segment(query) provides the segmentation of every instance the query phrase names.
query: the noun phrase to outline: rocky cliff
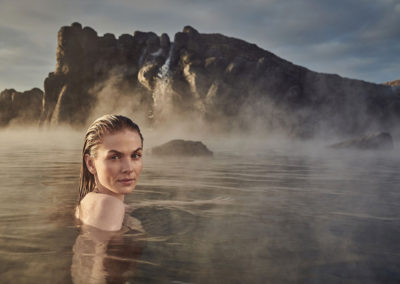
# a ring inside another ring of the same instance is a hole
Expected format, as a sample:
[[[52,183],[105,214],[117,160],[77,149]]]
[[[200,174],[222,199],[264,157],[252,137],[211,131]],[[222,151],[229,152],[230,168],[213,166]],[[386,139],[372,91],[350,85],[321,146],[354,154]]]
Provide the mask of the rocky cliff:
[[[397,87],[400,86],[400,80],[397,80],[393,81],[389,81],[383,84],[388,85],[393,87]]]
[[[37,88],[34,88],[29,91],[19,92],[13,89],[7,89],[3,90],[0,94],[0,126],[4,126],[8,124],[39,124],[40,116],[42,111],[43,91]]]
[[[317,73],[291,63],[248,42],[218,34],[203,34],[188,26],[176,34],[172,42],[166,33],[159,36],[151,32],[136,32],[132,35],[124,34],[116,38],[111,33],[100,36],[91,28],[75,23],[70,26],[62,27],[58,34],[57,63],[55,70],[45,79],[43,106],[41,117],[42,123],[83,125],[87,124],[87,119],[95,117],[106,112],[123,112],[133,114],[148,123],[161,125],[166,122],[176,120],[199,120],[214,128],[240,130],[254,128],[270,131],[279,130],[297,136],[307,137],[322,133],[346,135],[370,131],[389,131],[398,124],[400,113],[400,97],[391,86],[343,78],[337,75]]]

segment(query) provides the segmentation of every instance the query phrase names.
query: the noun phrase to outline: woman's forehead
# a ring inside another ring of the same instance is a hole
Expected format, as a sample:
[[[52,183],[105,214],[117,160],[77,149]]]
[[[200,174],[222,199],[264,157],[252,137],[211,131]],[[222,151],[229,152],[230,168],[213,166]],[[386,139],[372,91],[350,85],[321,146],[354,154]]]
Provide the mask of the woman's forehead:
[[[102,142],[99,146],[99,148],[101,148],[109,150],[114,149],[112,150],[124,149],[128,148],[129,149],[131,148],[135,150],[140,147],[142,146],[142,144],[141,139],[139,135],[136,131],[128,130],[125,130],[116,132],[112,133],[106,134],[103,137]]]

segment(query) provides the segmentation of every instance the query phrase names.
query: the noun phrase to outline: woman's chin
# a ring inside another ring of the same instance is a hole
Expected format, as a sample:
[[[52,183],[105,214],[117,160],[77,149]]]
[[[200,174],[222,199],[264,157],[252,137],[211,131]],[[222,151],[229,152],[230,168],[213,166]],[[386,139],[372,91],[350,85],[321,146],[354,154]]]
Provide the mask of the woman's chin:
[[[133,186],[124,186],[126,187],[121,187],[116,190],[115,193],[118,194],[126,195],[127,194],[132,193],[135,187]]]

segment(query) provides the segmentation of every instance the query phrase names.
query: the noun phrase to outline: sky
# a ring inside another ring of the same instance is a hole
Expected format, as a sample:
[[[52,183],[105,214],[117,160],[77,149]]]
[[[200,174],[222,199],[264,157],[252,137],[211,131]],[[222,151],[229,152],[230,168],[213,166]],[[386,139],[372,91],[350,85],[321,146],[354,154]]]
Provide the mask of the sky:
[[[232,37],[243,39],[294,63],[318,72],[339,74],[341,76],[378,83],[400,79],[400,0],[213,0],[67,0],[0,0],[0,91],[6,88],[12,88],[22,91],[37,87],[43,89],[43,82],[49,72],[55,71],[56,61],[57,33],[60,28],[78,21],[84,26],[90,26],[100,34],[112,33],[118,36],[125,33],[132,34],[136,31],[152,31],[158,34],[168,33],[172,40],[175,33],[182,30],[184,26],[190,25],[202,33],[219,33]]]

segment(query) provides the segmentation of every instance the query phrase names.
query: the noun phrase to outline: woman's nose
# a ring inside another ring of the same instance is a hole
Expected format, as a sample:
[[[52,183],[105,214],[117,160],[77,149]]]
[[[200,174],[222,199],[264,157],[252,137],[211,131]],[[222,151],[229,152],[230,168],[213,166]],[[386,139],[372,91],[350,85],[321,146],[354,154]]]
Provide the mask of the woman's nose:
[[[132,172],[134,168],[133,164],[134,162],[130,159],[123,159],[122,164],[122,171],[125,172]]]

